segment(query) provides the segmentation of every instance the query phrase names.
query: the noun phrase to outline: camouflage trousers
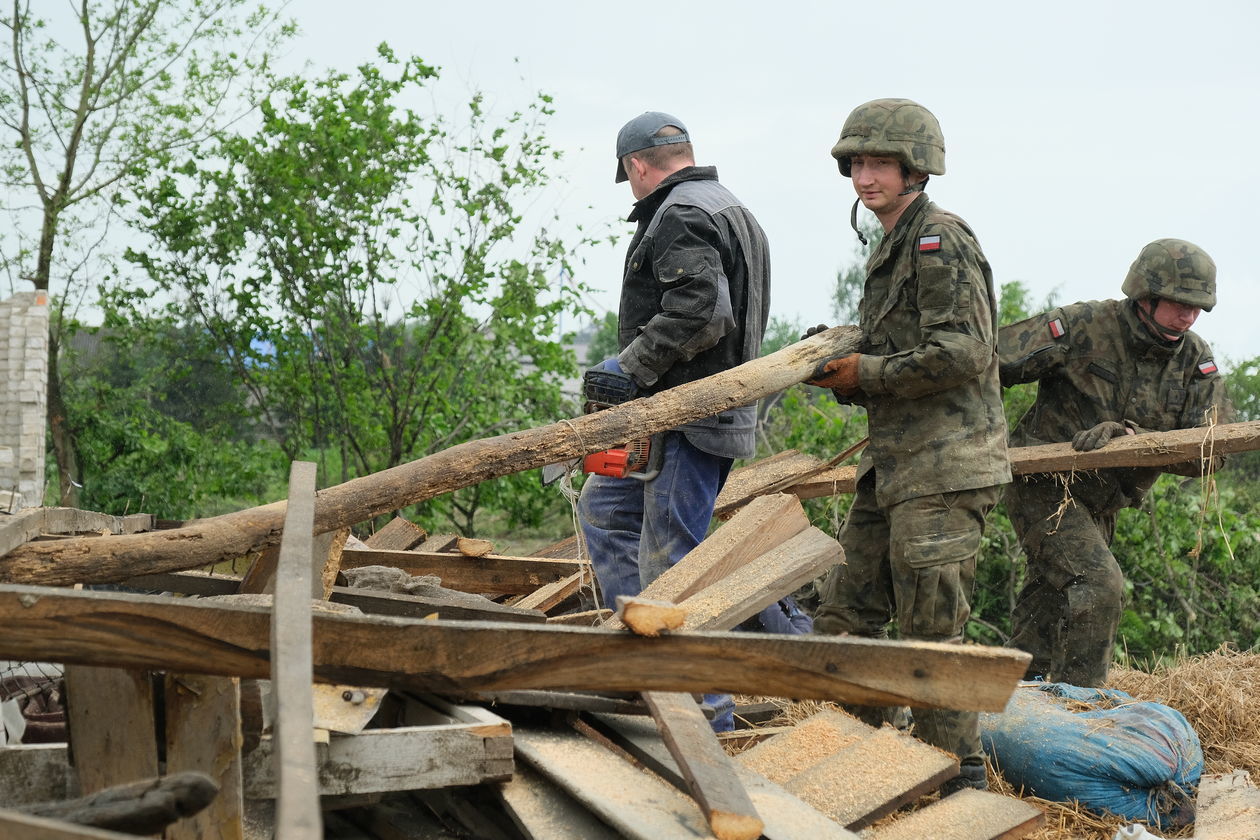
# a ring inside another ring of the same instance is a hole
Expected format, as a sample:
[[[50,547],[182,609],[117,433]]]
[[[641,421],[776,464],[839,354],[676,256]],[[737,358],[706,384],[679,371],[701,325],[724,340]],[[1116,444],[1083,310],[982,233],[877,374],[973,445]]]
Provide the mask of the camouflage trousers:
[[[1124,576],[1109,547],[1114,533],[1115,510],[1095,513],[1088,504],[1067,497],[1062,483],[1054,480],[1017,480],[1007,491],[1007,511],[1028,559],[1025,584],[1017,598],[1013,616],[1014,634],[1009,644],[1033,654],[1029,675],[1086,687],[1102,686],[1107,677],[1122,609]]]
[[[869,472],[860,480],[853,505],[838,537],[845,550],[845,563],[832,568],[820,587],[820,601],[814,624],[816,633],[885,637],[894,618],[901,638],[942,642],[961,642],[964,625],[969,617],[976,562],[987,515],[999,498],[1000,488],[992,487],[919,497],[882,508],[876,502],[874,472]],[[973,763],[982,759],[977,713],[943,709],[915,709],[916,736]],[[849,710],[872,725],[895,721],[895,710],[870,707],[854,707]]]

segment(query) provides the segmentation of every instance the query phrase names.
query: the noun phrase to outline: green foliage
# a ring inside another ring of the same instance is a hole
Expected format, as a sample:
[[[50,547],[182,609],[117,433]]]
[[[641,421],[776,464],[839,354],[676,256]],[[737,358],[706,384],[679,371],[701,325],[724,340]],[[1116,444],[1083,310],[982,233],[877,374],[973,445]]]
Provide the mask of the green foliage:
[[[592,367],[607,359],[618,355],[619,350],[618,327],[618,317],[616,313],[606,312],[602,319],[593,324],[593,333],[587,351],[585,362],[587,367]]]
[[[549,170],[559,156],[543,133],[552,108],[545,94],[502,119],[493,118],[482,94],[473,95],[459,123],[406,106],[425,97],[438,72],[418,59],[400,59],[382,45],[377,64],[360,66],[357,76],[273,79],[257,131],[224,137],[194,155],[171,160],[167,171],[136,183],[132,195],[149,242],[127,253],[151,287],[124,278],[105,293],[111,328],[128,330],[160,320],[184,331],[190,352],[221,359],[249,396],[246,405],[290,459],[317,450],[327,483],[371,473],[471,440],[554,421],[566,413],[559,383],[576,369],[558,329],[562,316],[582,313],[583,286],[569,281],[574,249],[549,234],[542,219],[530,234],[524,213],[550,181]],[[520,525],[536,521],[549,502],[535,476],[516,475],[440,497],[424,505],[424,516],[473,534],[478,510],[507,509]]]
[[[274,446],[248,442],[248,425],[234,409],[233,386],[223,375],[222,369],[202,359],[187,359],[168,365],[169,356],[158,343],[118,343],[106,337],[91,337],[80,352],[67,354],[66,404],[69,420],[76,425],[82,468],[81,502],[87,509],[116,514],[148,512],[164,518],[183,519],[220,513],[224,499],[241,500],[244,507],[261,503],[267,479],[284,466]]]

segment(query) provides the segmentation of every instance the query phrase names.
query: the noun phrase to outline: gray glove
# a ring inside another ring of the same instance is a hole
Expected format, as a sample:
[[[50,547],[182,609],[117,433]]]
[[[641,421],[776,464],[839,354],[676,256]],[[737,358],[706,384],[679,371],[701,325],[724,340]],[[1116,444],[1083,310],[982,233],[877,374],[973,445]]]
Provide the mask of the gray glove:
[[[1121,423],[1114,421],[1104,421],[1091,428],[1080,431],[1072,438],[1072,449],[1079,451],[1091,451],[1101,448],[1113,437],[1126,434],[1126,427]]]

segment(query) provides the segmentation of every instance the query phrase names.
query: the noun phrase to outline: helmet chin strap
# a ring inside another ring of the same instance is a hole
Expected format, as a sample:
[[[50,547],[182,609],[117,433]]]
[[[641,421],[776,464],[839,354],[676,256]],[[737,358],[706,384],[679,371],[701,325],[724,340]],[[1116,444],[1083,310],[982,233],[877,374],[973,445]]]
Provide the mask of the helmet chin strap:
[[[1152,335],[1159,341],[1171,345],[1181,340],[1187,330],[1181,330],[1161,325],[1154,320],[1154,311],[1158,305],[1160,298],[1152,296],[1141,300],[1134,301],[1139,319]],[[1149,301],[1149,306],[1142,306],[1143,300]]]
[[[859,228],[857,222],[857,213],[861,198],[857,198],[852,206],[850,219],[851,227],[856,233],[861,244],[866,247],[868,240]],[[908,186],[901,192],[897,194],[903,196],[918,192],[924,192],[928,178],[926,177],[921,181]]]

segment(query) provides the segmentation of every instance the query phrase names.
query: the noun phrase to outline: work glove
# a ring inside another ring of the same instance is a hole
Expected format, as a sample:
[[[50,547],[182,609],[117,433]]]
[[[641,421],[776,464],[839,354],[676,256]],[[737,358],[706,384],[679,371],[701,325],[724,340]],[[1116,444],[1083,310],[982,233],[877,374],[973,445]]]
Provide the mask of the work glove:
[[[1091,451],[1101,448],[1113,437],[1126,434],[1127,430],[1124,424],[1114,421],[1104,421],[1091,428],[1079,432],[1072,438],[1072,449],[1079,451]]]
[[[588,369],[594,371],[605,371],[617,373],[625,373],[620,365],[618,357],[610,357]]]
[[[632,376],[624,371],[616,357],[611,357],[588,369],[583,379],[583,388],[587,400],[609,404],[617,404],[635,399],[640,395],[639,386]]]
[[[819,324],[816,326],[808,328],[802,336],[800,340],[804,340],[829,328],[824,324]]]
[[[806,381],[810,385],[829,388],[844,396],[851,396],[859,391],[859,372],[860,354],[853,353],[845,356],[830,359],[818,366],[814,373],[814,377]]]

